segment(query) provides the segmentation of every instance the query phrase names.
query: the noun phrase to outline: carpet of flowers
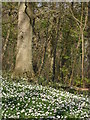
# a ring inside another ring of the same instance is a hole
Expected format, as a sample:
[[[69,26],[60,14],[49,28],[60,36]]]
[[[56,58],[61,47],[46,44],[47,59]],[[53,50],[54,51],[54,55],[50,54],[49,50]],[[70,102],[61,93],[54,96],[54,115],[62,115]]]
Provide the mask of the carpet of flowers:
[[[2,117],[5,118],[57,118],[61,119],[66,118],[90,118],[90,103],[89,96],[77,95],[72,94],[63,90],[59,90],[49,87],[46,86],[46,87],[40,85],[36,85],[28,84],[25,80],[21,80],[21,82],[10,81],[3,79],[2,82]]]

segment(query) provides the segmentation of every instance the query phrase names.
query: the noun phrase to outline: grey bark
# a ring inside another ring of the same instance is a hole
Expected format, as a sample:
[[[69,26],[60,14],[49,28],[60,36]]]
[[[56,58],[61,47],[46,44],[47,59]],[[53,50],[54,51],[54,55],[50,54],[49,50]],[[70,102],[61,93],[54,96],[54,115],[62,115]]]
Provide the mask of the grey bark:
[[[32,10],[30,4],[31,3],[20,3],[19,7],[18,20],[18,38],[17,42],[16,61],[14,74],[16,75],[20,75],[20,76],[24,74],[25,73],[33,74],[31,73],[33,73],[32,60],[32,26],[31,22],[32,16]]]

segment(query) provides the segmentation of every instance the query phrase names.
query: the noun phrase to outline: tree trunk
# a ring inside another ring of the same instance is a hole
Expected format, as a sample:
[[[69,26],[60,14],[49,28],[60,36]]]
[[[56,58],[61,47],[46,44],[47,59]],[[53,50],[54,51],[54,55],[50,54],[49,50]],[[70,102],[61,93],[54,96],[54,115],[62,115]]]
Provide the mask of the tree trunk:
[[[83,31],[83,29],[81,33],[82,39],[82,75],[83,87],[85,87],[84,78],[84,40]]]
[[[82,4],[82,10],[81,23],[81,32],[82,46],[82,74],[83,88],[85,87],[84,73],[84,31],[87,25],[88,11],[88,4],[87,2],[86,13],[85,19],[84,28],[82,24],[83,24],[82,18],[83,20],[83,13],[84,15],[83,10],[83,2]]]
[[[58,19],[57,32],[57,34],[55,44],[53,50],[54,48],[53,55],[53,72],[52,79],[53,83],[55,79],[55,73],[56,63],[55,65],[56,61],[56,55],[57,45],[59,33],[59,29],[60,19],[59,17]]]
[[[31,7],[28,2],[28,6],[27,7],[26,3],[20,3],[19,9],[18,24],[18,38],[17,45],[17,49],[16,53],[17,51],[16,60],[15,69],[14,74],[18,76],[23,76],[24,73],[29,73],[31,76],[33,72],[32,61],[32,27],[31,23],[32,11]],[[28,9],[29,15],[27,12]]]
[[[3,47],[2,59],[3,59],[7,46],[10,34],[10,27],[7,32],[7,34],[4,46]]]
[[[46,32],[46,39],[44,47],[43,55],[42,60],[39,71],[38,72],[39,77],[43,69],[45,64],[46,54],[48,41],[48,28],[49,18],[48,16],[48,20]]]
[[[89,1],[88,8],[88,79],[90,79],[90,3]]]
[[[46,40],[43,52],[42,60],[38,73],[38,75],[39,77],[43,69],[45,63],[45,59],[47,47],[47,42]]]
[[[55,77],[55,67],[56,55],[56,50],[57,42],[54,49],[53,58],[53,72],[52,81],[54,81]]]

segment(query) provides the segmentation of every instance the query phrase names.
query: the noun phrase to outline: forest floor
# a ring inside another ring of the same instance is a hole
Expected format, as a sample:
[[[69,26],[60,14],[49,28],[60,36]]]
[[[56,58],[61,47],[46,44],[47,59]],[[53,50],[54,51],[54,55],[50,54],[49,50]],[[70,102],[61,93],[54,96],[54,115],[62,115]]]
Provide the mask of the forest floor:
[[[59,90],[51,87],[39,85],[37,84],[35,85],[27,82],[24,79],[17,82],[16,81],[8,80],[4,78],[2,78],[2,114],[2,118],[38,118],[51,119],[60,118],[58,119],[71,118],[90,118],[90,99],[88,95],[84,96],[82,94],[78,95],[73,94],[62,89],[63,90]]]

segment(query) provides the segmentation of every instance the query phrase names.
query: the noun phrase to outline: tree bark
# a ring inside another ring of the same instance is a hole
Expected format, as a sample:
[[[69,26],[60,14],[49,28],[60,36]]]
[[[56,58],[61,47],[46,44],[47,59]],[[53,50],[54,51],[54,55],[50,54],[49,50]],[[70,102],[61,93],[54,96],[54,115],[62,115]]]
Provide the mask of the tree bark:
[[[85,87],[84,74],[84,31],[86,27],[87,23],[88,11],[88,4],[87,2],[86,13],[84,24],[83,26],[83,19],[84,15],[83,8],[83,3],[81,3],[81,10],[82,8],[81,16],[81,20],[77,19],[74,15],[72,9],[70,9],[71,12],[73,17],[77,23],[78,27],[79,25],[81,37],[82,43],[82,77],[83,87]]]
[[[27,73],[31,75],[33,74],[32,58],[32,26],[31,22],[32,16],[32,11],[31,7],[29,3],[25,4],[27,3],[20,3],[18,17],[18,36],[17,45],[17,49],[16,53],[17,51],[16,60],[15,69],[14,74],[17,76],[23,76],[24,73]]]
[[[88,79],[90,79],[90,3],[89,1],[88,8]]]
[[[72,86],[73,84],[73,79],[74,69],[76,62],[78,49],[80,45],[80,34],[79,36],[79,40],[77,45],[75,54],[74,59],[74,61],[72,65],[72,70],[70,78],[70,84],[68,85]]]
[[[53,71],[52,80],[54,83],[55,77],[55,67],[56,63],[55,65],[56,59],[56,52],[58,39],[59,34],[59,30],[60,18],[58,18],[57,33],[56,40],[55,42],[53,55]]]
[[[83,30],[82,30],[81,34],[82,38],[81,36],[82,42],[82,75],[83,87],[85,87],[84,78],[84,41]]]
[[[3,47],[2,59],[3,59],[7,46],[10,34],[10,29],[8,29],[6,38],[5,43]]]

